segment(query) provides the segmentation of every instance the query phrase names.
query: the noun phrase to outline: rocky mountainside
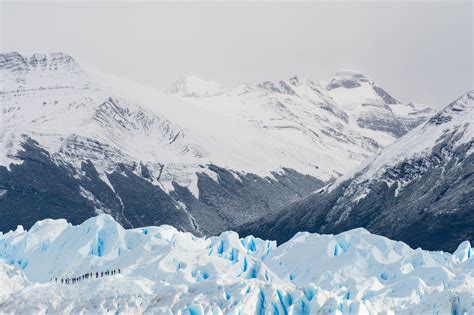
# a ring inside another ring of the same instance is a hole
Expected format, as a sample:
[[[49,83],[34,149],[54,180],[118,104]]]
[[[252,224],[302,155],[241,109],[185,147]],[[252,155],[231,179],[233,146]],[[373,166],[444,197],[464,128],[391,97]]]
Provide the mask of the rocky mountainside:
[[[341,177],[335,182],[323,188],[306,198],[287,207],[272,218],[245,227],[246,234],[254,231],[256,235],[276,238],[281,242],[288,240],[298,231],[306,231],[326,233],[335,233],[357,227],[364,227],[372,232],[405,242],[413,247],[421,247],[426,249],[453,251],[461,240],[474,240],[474,125],[474,91],[470,91],[447,106],[427,121],[382,150],[379,154],[370,159],[361,166]]]
[[[400,103],[363,74],[347,71],[339,73],[327,84],[296,77],[284,81],[242,85],[233,89],[225,89],[219,84],[184,75],[168,88],[162,91],[110,76],[80,65],[71,57],[61,53],[25,55],[17,53],[0,54],[0,95],[2,116],[0,170],[0,230],[14,229],[19,223],[27,227],[44,218],[66,218],[76,224],[98,213],[108,213],[126,227],[166,224],[201,235],[216,233],[270,214],[287,203],[298,200],[348,171],[429,117],[433,110],[426,106]]]
[[[464,241],[453,254],[414,250],[405,244],[372,234],[363,229],[357,229],[334,235],[299,233],[286,243],[277,247],[275,242],[248,236],[242,239],[234,232],[224,232],[218,236],[202,238],[166,226],[125,229],[107,215],[102,214],[74,227],[65,220],[44,220],[36,223],[27,231],[21,227],[0,237],[0,309],[2,313],[13,314],[36,313],[61,314],[65,313],[170,314],[423,314],[471,314],[474,310],[474,259],[470,242]],[[121,269],[119,273],[105,277],[101,272]],[[65,284],[60,281],[79,277],[81,279]],[[93,277],[81,278],[85,273],[92,273]]]

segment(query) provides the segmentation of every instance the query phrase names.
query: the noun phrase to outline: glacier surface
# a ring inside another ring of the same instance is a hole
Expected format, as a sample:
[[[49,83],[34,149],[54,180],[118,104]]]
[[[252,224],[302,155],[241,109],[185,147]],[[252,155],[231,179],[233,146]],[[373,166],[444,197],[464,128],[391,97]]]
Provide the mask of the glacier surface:
[[[408,245],[372,234],[361,228],[334,235],[324,235],[301,232],[285,243],[278,246],[275,241],[262,240],[251,236],[241,238],[234,232],[225,232],[216,237],[200,238],[168,226],[139,228],[126,230],[108,215],[102,214],[75,226],[62,219],[38,221],[28,232],[20,226],[16,230],[0,235],[0,313],[15,314],[33,313],[42,314],[119,314],[123,313],[174,314],[433,314],[474,314],[474,263],[470,242],[463,242],[453,254],[411,249]],[[80,276],[85,273],[121,268],[121,274],[84,280],[74,284],[57,284],[54,279]]]

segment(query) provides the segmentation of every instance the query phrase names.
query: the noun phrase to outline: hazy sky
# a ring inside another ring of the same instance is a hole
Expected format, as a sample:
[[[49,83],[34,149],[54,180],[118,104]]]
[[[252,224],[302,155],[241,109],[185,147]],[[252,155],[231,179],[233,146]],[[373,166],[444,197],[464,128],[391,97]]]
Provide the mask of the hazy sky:
[[[314,80],[329,80],[338,69],[356,69],[364,72],[395,97],[401,100],[444,106],[456,97],[473,87],[473,2],[468,0],[437,2],[311,2],[289,3],[279,2],[209,3],[117,2],[48,3],[34,2],[24,3],[4,2],[0,4],[1,14],[0,51],[40,52],[61,51],[71,54],[77,60],[94,66],[106,72],[116,74],[160,88],[168,86],[181,72],[220,82],[229,88],[243,82],[287,79],[297,74]]]

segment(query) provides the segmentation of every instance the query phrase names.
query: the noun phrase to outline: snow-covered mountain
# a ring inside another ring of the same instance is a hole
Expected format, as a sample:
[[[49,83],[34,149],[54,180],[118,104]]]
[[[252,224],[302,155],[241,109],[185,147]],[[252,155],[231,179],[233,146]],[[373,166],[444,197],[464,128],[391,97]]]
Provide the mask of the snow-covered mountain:
[[[447,106],[427,121],[382,150],[379,154],[365,162],[359,167],[301,201],[289,206],[276,215],[273,219],[267,219],[246,228],[248,234],[254,231],[258,235],[269,237],[273,236],[280,241],[285,241],[290,238],[298,231],[317,231],[323,233],[334,233],[361,226],[366,228],[372,232],[405,242],[414,247],[420,246],[429,249],[453,251],[461,240],[474,240],[474,125],[474,91],[470,91]]]
[[[25,55],[9,53],[0,55],[1,110],[2,114],[0,173],[0,228],[7,231],[20,223],[28,227],[39,219],[64,217],[76,224],[98,213],[109,213],[126,227],[166,224],[199,234],[213,234],[269,214],[289,202],[297,200],[351,169],[429,117],[433,110],[426,106],[400,103],[363,74],[347,71],[339,73],[327,85],[297,77],[284,81],[247,84],[231,89],[190,76],[181,76],[170,88],[160,91],[80,66],[71,57],[61,53]]]
[[[356,229],[337,235],[326,235],[299,233],[286,243],[277,247],[276,242],[258,239],[251,236],[240,238],[235,232],[225,232],[218,236],[203,239],[168,226],[150,227],[126,230],[107,215],[99,215],[77,226],[70,225],[64,219],[39,221],[27,232],[21,227],[0,237],[0,312],[8,314],[40,313],[57,314],[143,314],[410,314],[470,314],[474,312],[474,262],[470,242],[463,242],[453,254],[412,249],[405,244],[372,234],[363,229]],[[92,271],[93,278],[61,285],[61,279],[76,278]],[[101,271],[120,269],[120,274],[101,277]]]

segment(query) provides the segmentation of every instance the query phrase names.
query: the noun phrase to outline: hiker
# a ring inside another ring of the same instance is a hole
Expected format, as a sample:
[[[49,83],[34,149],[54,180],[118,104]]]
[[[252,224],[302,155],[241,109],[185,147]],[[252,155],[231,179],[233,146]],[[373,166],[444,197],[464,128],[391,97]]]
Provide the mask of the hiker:
[[[118,272],[120,275],[121,270],[120,272],[120,268],[118,268]]]
[[[56,276],[55,281],[55,283],[58,283],[58,280]]]
[[[98,272],[96,272],[96,278],[100,277],[99,276]]]

